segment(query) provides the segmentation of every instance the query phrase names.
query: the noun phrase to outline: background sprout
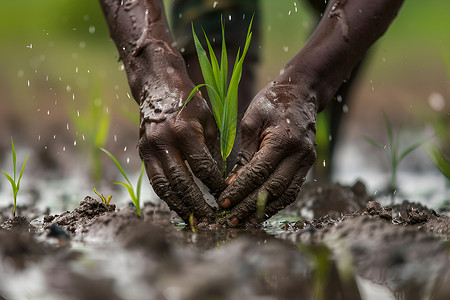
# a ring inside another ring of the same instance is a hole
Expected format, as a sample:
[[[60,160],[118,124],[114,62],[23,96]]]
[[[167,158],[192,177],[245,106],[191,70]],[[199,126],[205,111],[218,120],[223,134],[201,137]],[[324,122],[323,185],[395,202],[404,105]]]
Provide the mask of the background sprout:
[[[12,136],[11,138],[12,149],[13,159],[13,177],[12,177],[4,171],[3,172],[6,178],[7,178],[11,185],[13,193],[13,217],[15,217],[16,203],[17,195],[19,191],[20,187],[20,183],[23,173],[25,165],[28,159],[29,155],[28,154],[22,166],[17,182],[16,181],[16,152]]]
[[[371,138],[366,136],[363,137],[367,142],[376,147],[382,150],[386,155],[390,163],[391,171],[391,179],[388,192],[394,195],[394,193],[397,189],[397,174],[398,166],[403,159],[409,154],[416,149],[422,145],[436,135],[434,135],[423,140],[415,143],[409,146],[405,150],[400,151],[399,138],[400,134],[398,132],[394,137],[394,132],[390,121],[385,112],[383,110],[383,116],[388,136],[389,141],[389,145],[383,145]]]
[[[126,182],[115,181],[112,183],[122,185],[127,189],[132,201],[136,207],[137,213],[140,217],[141,214],[140,209],[140,195],[141,185],[143,174],[145,169],[144,162],[142,164],[136,187],[136,191],[135,192],[130,181],[123,168],[116,158],[108,151],[106,149],[102,148],[100,149],[107,154],[114,162],[123,176],[125,178]]]
[[[440,171],[443,176],[447,178],[449,184],[450,182],[450,160],[447,158],[442,150],[440,150],[438,146],[435,145],[426,150],[429,156],[438,170]]]
[[[228,64],[223,21],[221,19],[222,37],[222,45],[220,67],[212,47],[207,37],[205,31],[204,33],[209,53],[210,61],[196,34],[192,24],[192,28],[195,46],[199,60],[200,65],[205,83],[198,85],[192,90],[179,114],[187,103],[188,103],[198,89],[204,86],[206,87],[216,123],[219,130],[222,161],[223,176],[226,177],[226,160],[232,150],[235,141],[237,124],[238,94],[238,86],[241,78],[243,62],[251,40],[252,34],[251,29],[253,18],[252,16],[247,33],[245,45],[240,57],[240,49],[238,50],[230,81],[227,88],[228,70]]]

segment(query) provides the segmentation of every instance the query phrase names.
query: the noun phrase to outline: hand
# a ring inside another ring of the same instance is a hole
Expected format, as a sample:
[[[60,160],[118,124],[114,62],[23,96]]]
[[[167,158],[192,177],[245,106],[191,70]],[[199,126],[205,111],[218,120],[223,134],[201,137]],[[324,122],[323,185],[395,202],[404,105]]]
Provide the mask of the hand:
[[[225,182],[219,169],[209,150],[213,148],[216,141],[217,133],[215,122],[205,100],[197,93],[179,115],[177,114],[181,108],[180,98],[185,100],[194,86],[186,77],[181,76],[174,79],[170,88],[159,88],[145,96],[146,100],[140,105],[141,115],[140,138],[138,147],[141,158],[145,163],[147,174],[156,194],[168,204],[169,208],[175,211],[184,221],[188,222],[190,215],[194,215],[195,221],[205,221],[212,222],[214,218],[213,210],[206,202],[200,189],[194,182],[193,177],[185,163],[187,161],[192,172],[214,193],[219,194],[226,186]]]
[[[282,83],[272,82],[254,98],[244,116],[241,124],[242,146],[237,159],[237,164],[227,180],[230,184],[220,196],[217,202],[222,209],[232,209],[225,221],[232,226],[248,222],[261,222],[269,218],[295,200],[308,172],[316,159],[315,146],[316,98],[305,92],[297,85],[289,83]]]

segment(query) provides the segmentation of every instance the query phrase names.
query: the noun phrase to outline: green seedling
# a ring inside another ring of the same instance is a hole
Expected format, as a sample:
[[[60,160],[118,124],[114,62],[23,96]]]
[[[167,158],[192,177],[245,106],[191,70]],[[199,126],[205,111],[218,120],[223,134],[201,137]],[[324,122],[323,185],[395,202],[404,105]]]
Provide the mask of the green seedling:
[[[105,198],[104,195],[97,192],[95,187],[94,185],[93,189],[95,193],[101,200],[105,205],[109,205],[110,202],[112,198],[112,195],[110,195]]]
[[[393,128],[391,123],[385,112],[383,110],[383,116],[386,129],[388,135],[389,145],[384,145],[367,136],[363,137],[367,142],[385,152],[387,158],[390,163],[391,173],[391,178],[389,186],[389,191],[393,196],[398,187],[397,184],[397,175],[398,167],[400,163],[406,156],[429,140],[430,138],[434,137],[434,135],[423,140],[415,143],[411,145],[405,149],[401,151],[399,143],[399,132],[394,136]]]
[[[441,173],[441,174],[445,176],[450,183],[450,161],[439,148],[439,147],[435,145],[427,149],[428,156],[430,157],[436,167]]]
[[[193,37],[200,65],[205,83],[196,86],[191,92],[179,113],[180,114],[182,110],[192,98],[199,88],[206,87],[216,123],[219,130],[222,161],[223,176],[226,177],[226,160],[232,150],[235,141],[237,124],[238,94],[238,87],[242,73],[243,62],[251,40],[252,34],[251,29],[253,18],[252,16],[247,33],[245,45],[240,57],[240,48],[238,51],[228,87],[227,88],[228,72],[228,63],[223,20],[221,20],[222,36],[222,45],[220,67],[213,49],[207,37],[205,31],[204,33],[209,52],[210,60],[209,60],[206,52],[202,46],[195,32],[193,24],[192,25]]]
[[[23,175],[24,168],[29,156],[28,154],[22,166],[17,182],[16,181],[16,152],[12,136],[11,139],[12,149],[13,159],[13,175],[12,177],[4,171],[3,172],[5,176],[10,183],[12,188],[13,194],[13,217],[15,217],[16,205],[17,196],[20,188],[20,182]]]
[[[126,181],[126,182],[115,181],[112,183],[124,186],[127,190],[136,208],[137,212],[139,216],[141,215],[140,208],[140,195],[141,185],[143,174],[145,169],[144,162],[142,164],[136,187],[136,191],[135,192],[130,181],[123,168],[119,162],[110,152],[103,148],[100,149],[109,156],[114,162],[119,170],[122,174]]]

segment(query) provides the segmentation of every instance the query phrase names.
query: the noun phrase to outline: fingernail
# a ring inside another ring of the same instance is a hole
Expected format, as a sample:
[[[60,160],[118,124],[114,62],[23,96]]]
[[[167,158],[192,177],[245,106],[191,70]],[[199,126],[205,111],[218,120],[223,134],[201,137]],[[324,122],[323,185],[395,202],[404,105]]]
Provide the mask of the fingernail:
[[[220,205],[222,208],[227,209],[231,206],[231,201],[227,198],[225,198]]]
[[[230,225],[233,226],[237,226],[239,224],[239,220],[235,217],[230,221]]]
[[[229,176],[226,180],[226,184],[229,185],[233,182],[237,175],[238,174],[234,173],[233,174]]]

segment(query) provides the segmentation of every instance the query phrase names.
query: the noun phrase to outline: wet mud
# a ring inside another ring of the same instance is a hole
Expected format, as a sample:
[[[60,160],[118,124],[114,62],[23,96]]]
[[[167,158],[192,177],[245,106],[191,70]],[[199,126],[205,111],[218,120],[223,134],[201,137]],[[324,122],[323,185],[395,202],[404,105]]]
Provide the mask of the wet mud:
[[[366,195],[364,185],[358,183],[351,187],[334,184],[330,185],[306,187],[299,200],[285,211],[302,215],[314,213],[314,218],[291,222],[280,222],[277,235],[267,233],[267,225],[256,227],[228,228],[213,226],[198,228],[195,233],[187,226],[183,227],[164,204],[144,204],[140,218],[133,207],[115,207],[87,197],[72,211],[30,219],[26,218],[35,214],[22,209],[23,216],[2,220],[0,227],[0,299],[277,299],[384,299],[430,299],[446,299],[450,298],[449,218],[423,206],[406,201],[391,207],[384,207]]]

